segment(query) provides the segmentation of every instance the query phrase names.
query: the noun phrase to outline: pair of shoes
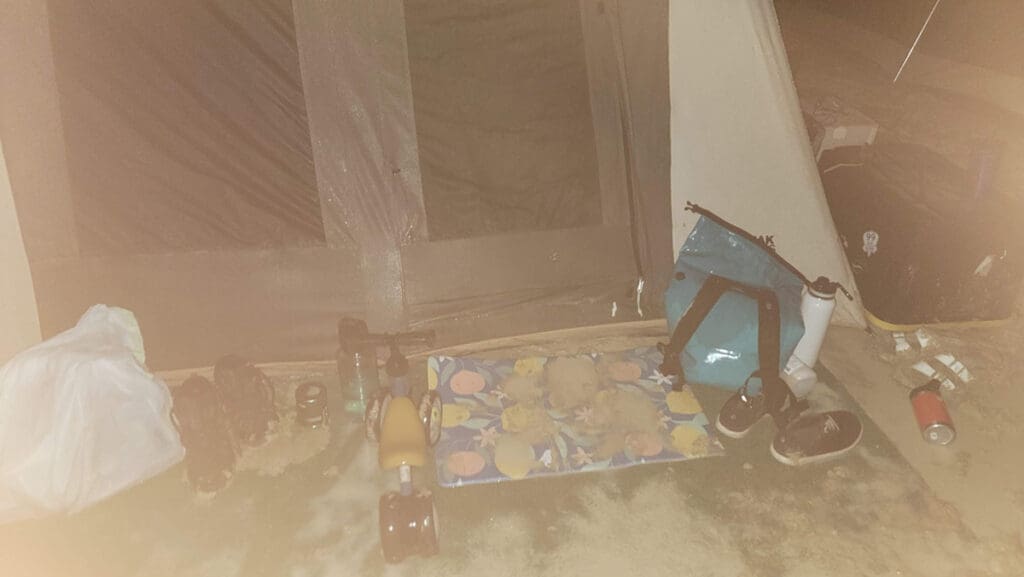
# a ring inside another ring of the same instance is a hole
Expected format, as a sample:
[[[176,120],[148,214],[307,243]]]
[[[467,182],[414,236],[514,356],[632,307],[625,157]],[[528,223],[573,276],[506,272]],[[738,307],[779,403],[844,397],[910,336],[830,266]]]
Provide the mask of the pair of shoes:
[[[228,421],[231,430],[237,443],[249,447],[261,445],[265,442],[271,423],[277,420],[273,386],[263,372],[243,358],[236,355],[227,355],[218,360],[214,367],[214,383],[217,393],[218,401]]]
[[[277,420],[272,384],[260,370],[240,357],[232,355],[219,359],[214,368],[214,382],[194,374],[172,392],[173,405],[172,417],[186,452],[185,461],[189,483],[198,493],[214,493],[225,488],[232,478],[240,446],[252,447],[265,443],[271,423]]]
[[[173,407],[172,418],[186,452],[185,459],[188,482],[195,491],[202,493],[214,493],[226,487],[233,476],[236,458],[236,449],[227,420],[221,408],[214,385],[207,379],[198,375],[192,375],[181,385],[172,390]]]
[[[857,416],[849,411],[830,411],[797,416],[788,421],[776,434],[770,448],[771,455],[781,463],[788,465],[800,465],[826,461],[841,457],[856,447],[862,437],[863,427]],[[758,422],[768,415],[767,403],[763,394],[749,395],[744,387],[727,400],[716,419],[716,429],[724,435],[734,439],[744,438]]]

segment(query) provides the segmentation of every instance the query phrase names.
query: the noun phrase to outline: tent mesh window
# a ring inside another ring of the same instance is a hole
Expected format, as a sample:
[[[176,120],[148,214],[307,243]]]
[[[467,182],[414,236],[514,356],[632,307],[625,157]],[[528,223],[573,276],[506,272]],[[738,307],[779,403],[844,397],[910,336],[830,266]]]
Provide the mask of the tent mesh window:
[[[409,0],[405,2],[406,28],[424,200],[429,237],[434,240],[474,237],[500,233],[582,227],[602,223],[593,122],[590,109],[586,56],[578,0],[539,1],[535,0]]]
[[[324,236],[306,116],[291,5],[288,0],[259,0],[251,2],[195,2],[83,3],[70,0],[49,1],[55,61],[72,186],[71,196],[81,254],[98,256],[223,249],[322,246]]]

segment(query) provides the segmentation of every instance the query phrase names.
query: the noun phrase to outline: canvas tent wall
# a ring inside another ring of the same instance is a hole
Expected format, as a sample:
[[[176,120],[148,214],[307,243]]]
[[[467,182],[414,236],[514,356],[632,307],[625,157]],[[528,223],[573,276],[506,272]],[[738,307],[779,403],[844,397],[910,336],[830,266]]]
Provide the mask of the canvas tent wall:
[[[715,2],[695,0],[671,2],[669,32],[669,62],[671,75],[672,178],[673,242],[678,250],[697,217],[684,211],[687,201],[695,202],[720,214],[754,234],[772,236],[779,253],[809,277],[826,276],[857,292],[821,184],[794,88],[773,4],[758,0]],[[835,321],[863,327],[864,319],[858,303],[840,299]]]
[[[53,0],[6,4],[0,31],[0,50],[5,54],[0,121],[44,335],[64,329],[94,301],[126,306],[139,316],[154,367],[196,366],[232,351],[263,361],[332,356],[335,322],[340,315],[364,316],[376,330],[435,327],[441,344],[572,326],[657,316],[673,259],[670,187],[669,1],[547,0],[410,0],[311,2],[283,0],[99,3]],[[850,285],[835,262],[829,225],[804,220],[823,217],[811,165],[799,141],[788,74],[770,2],[672,2],[672,33],[702,35],[674,40],[673,79],[679,112],[701,110],[729,125],[721,101],[753,87],[786,121],[760,123],[754,140],[727,126],[672,124],[676,169],[677,197],[700,201],[758,232],[770,233],[808,274],[829,274]],[[782,169],[757,160],[767,146],[794,146],[797,160],[774,150]],[[733,47],[699,27],[704,20],[738,41]],[[701,62],[722,47],[732,50],[718,69]],[[763,216],[771,195],[796,205]],[[744,45],[762,48],[757,59],[739,57]],[[637,307],[634,290],[639,276],[647,282]],[[743,179],[721,179],[746,164]],[[703,139],[713,155],[697,156]],[[736,83],[751,73],[759,84]],[[798,234],[794,221],[811,227]],[[824,250],[797,252],[815,244]]]
[[[15,209],[2,145],[0,141],[0,263],[4,269],[0,279],[0,365],[19,351],[38,342],[40,338],[39,324],[28,262]]]
[[[433,326],[443,343],[637,317],[630,293],[641,269],[649,280],[641,302],[650,316],[658,313],[661,288],[671,269],[668,161],[667,4],[521,0],[498,2],[290,2],[286,0],[100,3],[6,2],[0,32],[4,65],[0,122],[44,335],[64,329],[94,301],[120,305],[136,311],[156,367],[203,365],[230,351],[257,359],[328,358],[334,353],[334,321],[343,314],[365,317],[375,329]]]

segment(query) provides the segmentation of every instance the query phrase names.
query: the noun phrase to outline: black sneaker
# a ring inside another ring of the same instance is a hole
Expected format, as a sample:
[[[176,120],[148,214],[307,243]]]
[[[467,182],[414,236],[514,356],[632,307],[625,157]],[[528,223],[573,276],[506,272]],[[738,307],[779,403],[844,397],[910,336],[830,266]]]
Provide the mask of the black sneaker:
[[[772,456],[781,463],[794,466],[821,462],[838,458],[852,450],[860,441],[863,431],[862,424],[857,416],[847,411],[832,411],[828,412],[804,415],[795,419],[777,433],[770,448]]]
[[[251,447],[263,444],[272,422],[277,420],[273,386],[263,372],[240,356],[228,355],[218,360],[214,368],[214,379],[218,398],[236,440],[242,445]]]
[[[185,461],[189,484],[199,493],[214,493],[224,488],[233,476],[236,454],[226,417],[221,408],[213,385],[204,377],[193,375],[172,391],[173,405],[172,418],[186,452]]]
[[[718,415],[716,422],[716,429],[725,436],[735,439],[744,438],[749,432],[767,413],[764,394],[751,395],[746,393],[745,388],[735,393],[725,402]]]

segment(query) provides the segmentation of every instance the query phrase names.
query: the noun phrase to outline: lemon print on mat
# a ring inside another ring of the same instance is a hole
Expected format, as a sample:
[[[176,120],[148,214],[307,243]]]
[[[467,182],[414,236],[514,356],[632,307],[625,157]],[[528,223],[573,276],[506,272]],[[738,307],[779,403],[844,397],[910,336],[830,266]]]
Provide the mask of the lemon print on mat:
[[[678,451],[689,457],[704,455],[708,453],[708,440],[706,432],[703,429],[685,424],[682,424],[675,427],[672,431],[671,436],[673,448]]]
[[[512,479],[520,479],[526,477],[536,462],[533,449],[529,443],[519,437],[506,435],[497,440],[494,454],[495,464],[500,472]]]
[[[666,401],[669,409],[672,413],[681,414],[695,414],[701,412],[701,408],[697,400],[689,389],[685,389],[681,391],[673,391],[667,394]]]
[[[515,361],[513,370],[515,374],[522,376],[529,377],[538,375],[542,373],[544,368],[545,358],[537,357],[530,357],[526,358],[522,358]]]
[[[459,404],[444,404],[442,411],[442,428],[450,428],[458,426],[470,418],[470,411],[466,406]]]

